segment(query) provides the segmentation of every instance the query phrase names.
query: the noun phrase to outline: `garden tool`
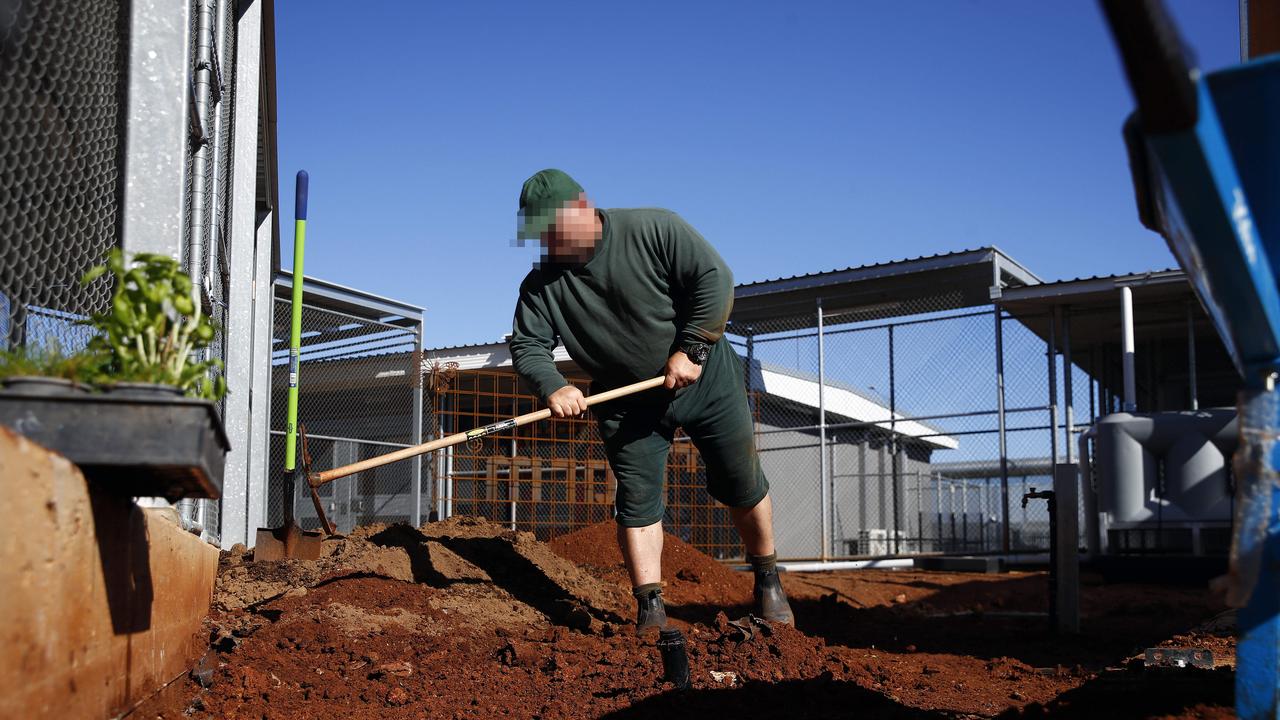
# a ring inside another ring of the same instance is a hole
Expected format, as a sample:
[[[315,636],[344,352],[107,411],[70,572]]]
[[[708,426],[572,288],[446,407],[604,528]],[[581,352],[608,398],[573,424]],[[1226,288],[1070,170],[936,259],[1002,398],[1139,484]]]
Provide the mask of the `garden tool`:
[[[298,171],[295,198],[295,237],[293,266],[288,398],[284,471],[282,475],[284,525],[277,528],[258,529],[254,552],[254,560],[274,560],[283,558],[316,559],[320,556],[322,536],[320,532],[304,531],[295,523],[294,512],[297,444],[301,317],[303,293],[303,262],[309,181],[306,171]],[[323,511],[322,504],[313,486],[308,485],[317,514],[326,533],[332,534],[333,528]],[[302,437],[303,477],[309,475],[310,461],[304,430]]]
[[[543,409],[428,442],[330,470],[306,474],[309,484],[313,490],[325,483],[363,471],[486,436],[546,419],[551,417],[551,409]],[[660,376],[590,396],[584,400],[590,406],[662,386],[665,378]]]

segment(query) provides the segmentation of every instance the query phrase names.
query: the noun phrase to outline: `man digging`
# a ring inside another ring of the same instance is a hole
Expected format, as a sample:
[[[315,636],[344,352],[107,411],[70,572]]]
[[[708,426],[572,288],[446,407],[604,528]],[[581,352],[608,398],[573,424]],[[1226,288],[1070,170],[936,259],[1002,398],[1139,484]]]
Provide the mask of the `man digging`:
[[[521,284],[510,345],[514,368],[546,402],[554,417],[579,416],[587,410],[583,394],[557,371],[552,354],[559,338],[577,364],[590,375],[594,392],[664,375],[665,387],[595,406],[598,426],[617,485],[616,503],[617,539],[637,598],[637,632],[664,628],[666,616],[661,594],[665,464],[676,428],[681,426],[696,446],[706,466],[709,494],[728,507],[754,572],[755,613],[768,620],[793,623],[793,615],[776,572],[771,498],[753,443],[753,420],[746,396],[742,362],[723,335],[734,297],[731,271],[710,244],[674,212],[658,209],[597,209],[580,186],[564,172],[548,168],[528,178],[521,190],[519,238],[540,240],[544,256]]]

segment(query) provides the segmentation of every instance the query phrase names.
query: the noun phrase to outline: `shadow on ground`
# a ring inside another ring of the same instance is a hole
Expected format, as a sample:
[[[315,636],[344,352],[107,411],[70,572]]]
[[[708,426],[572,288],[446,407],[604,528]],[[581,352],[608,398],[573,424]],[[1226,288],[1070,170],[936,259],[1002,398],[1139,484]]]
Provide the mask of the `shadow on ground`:
[[[1235,717],[1230,710],[1234,702],[1234,674],[1228,667],[1212,670],[1184,669],[1146,670],[1138,668],[1131,670],[1115,670],[1102,673],[1079,687],[1062,694],[1047,705],[1031,704],[1020,710],[1010,710],[998,716],[998,720],[1014,720],[1048,718],[1088,718],[1092,720],[1102,717],[1133,718],[1180,717],[1193,707],[1201,710],[1195,717]]]
[[[1219,609],[1206,592],[1139,586],[1085,586],[1082,601],[1086,611],[1080,635],[1062,636],[1052,631],[1047,615],[1034,614],[1046,605],[1043,593],[1046,586],[1044,576],[1011,576],[1003,580],[977,580],[949,585],[918,580],[905,581],[902,586],[932,591],[928,596],[900,604],[859,607],[857,598],[832,585],[824,596],[791,598],[798,629],[832,644],[855,648],[872,648],[899,653],[914,652],[965,655],[983,659],[1014,658],[1034,667],[1080,666],[1093,671],[1121,663],[1126,657],[1198,625]],[[710,624],[721,609],[734,618],[751,610],[746,602],[731,606],[707,605],[668,605],[668,615],[686,622]],[[817,576],[811,586],[824,587]]]
[[[648,699],[625,709],[602,716],[602,720],[636,720],[654,718],[697,718],[701,720],[718,717],[753,718],[758,717],[803,718],[846,718],[922,720],[950,718],[954,715],[930,712],[906,707],[876,693],[849,682],[816,679],[773,683],[752,683],[737,689],[702,689],[668,692]]]

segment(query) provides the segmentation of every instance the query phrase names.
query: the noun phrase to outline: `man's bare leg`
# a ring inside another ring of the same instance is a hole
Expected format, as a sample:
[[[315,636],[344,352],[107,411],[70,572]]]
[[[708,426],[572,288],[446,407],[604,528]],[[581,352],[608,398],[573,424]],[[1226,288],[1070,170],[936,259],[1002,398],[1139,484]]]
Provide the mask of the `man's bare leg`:
[[[769,620],[794,624],[794,617],[777,574],[775,545],[773,536],[772,507],[771,496],[767,495],[752,508],[730,508],[730,514],[742,539],[755,580],[753,592],[757,614]]]
[[[767,556],[775,553],[771,495],[767,495],[752,508],[730,508],[730,515],[740,535],[747,553],[754,556]]]
[[[661,521],[651,525],[640,527],[627,527],[617,525],[617,540],[627,569],[634,587],[661,582],[661,556],[663,545],[663,533]]]
[[[633,593],[637,601],[637,631],[642,632],[663,628],[666,624],[665,610],[661,597],[661,557],[663,542],[662,526],[660,521],[651,525],[642,527],[626,527],[619,525],[617,529],[617,540],[633,585]]]

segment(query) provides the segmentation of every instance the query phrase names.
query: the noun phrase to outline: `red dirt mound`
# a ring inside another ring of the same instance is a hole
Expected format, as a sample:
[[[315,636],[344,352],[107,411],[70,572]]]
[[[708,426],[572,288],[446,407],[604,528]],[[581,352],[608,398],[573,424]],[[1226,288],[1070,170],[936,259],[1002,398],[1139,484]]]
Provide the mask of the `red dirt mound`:
[[[702,553],[681,539],[667,533],[664,537],[662,560],[662,577],[664,584],[664,599],[668,605],[689,605],[702,604],[728,607],[749,603],[751,599],[752,581],[746,573],[736,571]],[[557,554],[594,572],[597,576],[622,588],[630,588],[630,583],[616,539],[616,522],[604,521],[554,539],[547,545]]]
[[[672,538],[667,539],[668,594],[687,638],[693,689],[677,692],[661,682],[661,661],[652,636],[638,638],[626,628],[632,609],[610,523],[556,541],[559,556],[529,535],[476,519],[454,519],[416,529],[405,526],[366,528],[331,542],[325,559],[308,563],[254,563],[230,553],[220,570],[219,604],[208,621],[210,649],[198,666],[130,714],[130,718],[563,718],[850,717],[885,718],[1088,717],[1177,718],[1230,717],[1234,616],[1219,611],[1204,591],[1085,583],[1081,605],[1087,609],[1080,636],[1054,635],[1036,611],[1048,589],[1044,574],[983,576],[907,571],[786,575],[800,628],[734,622],[714,609],[749,600],[750,580]],[[1209,647],[1222,662],[1215,671],[1160,673],[1143,668],[1140,653],[1152,646]],[[563,555],[587,558],[592,567],[577,565]]]

